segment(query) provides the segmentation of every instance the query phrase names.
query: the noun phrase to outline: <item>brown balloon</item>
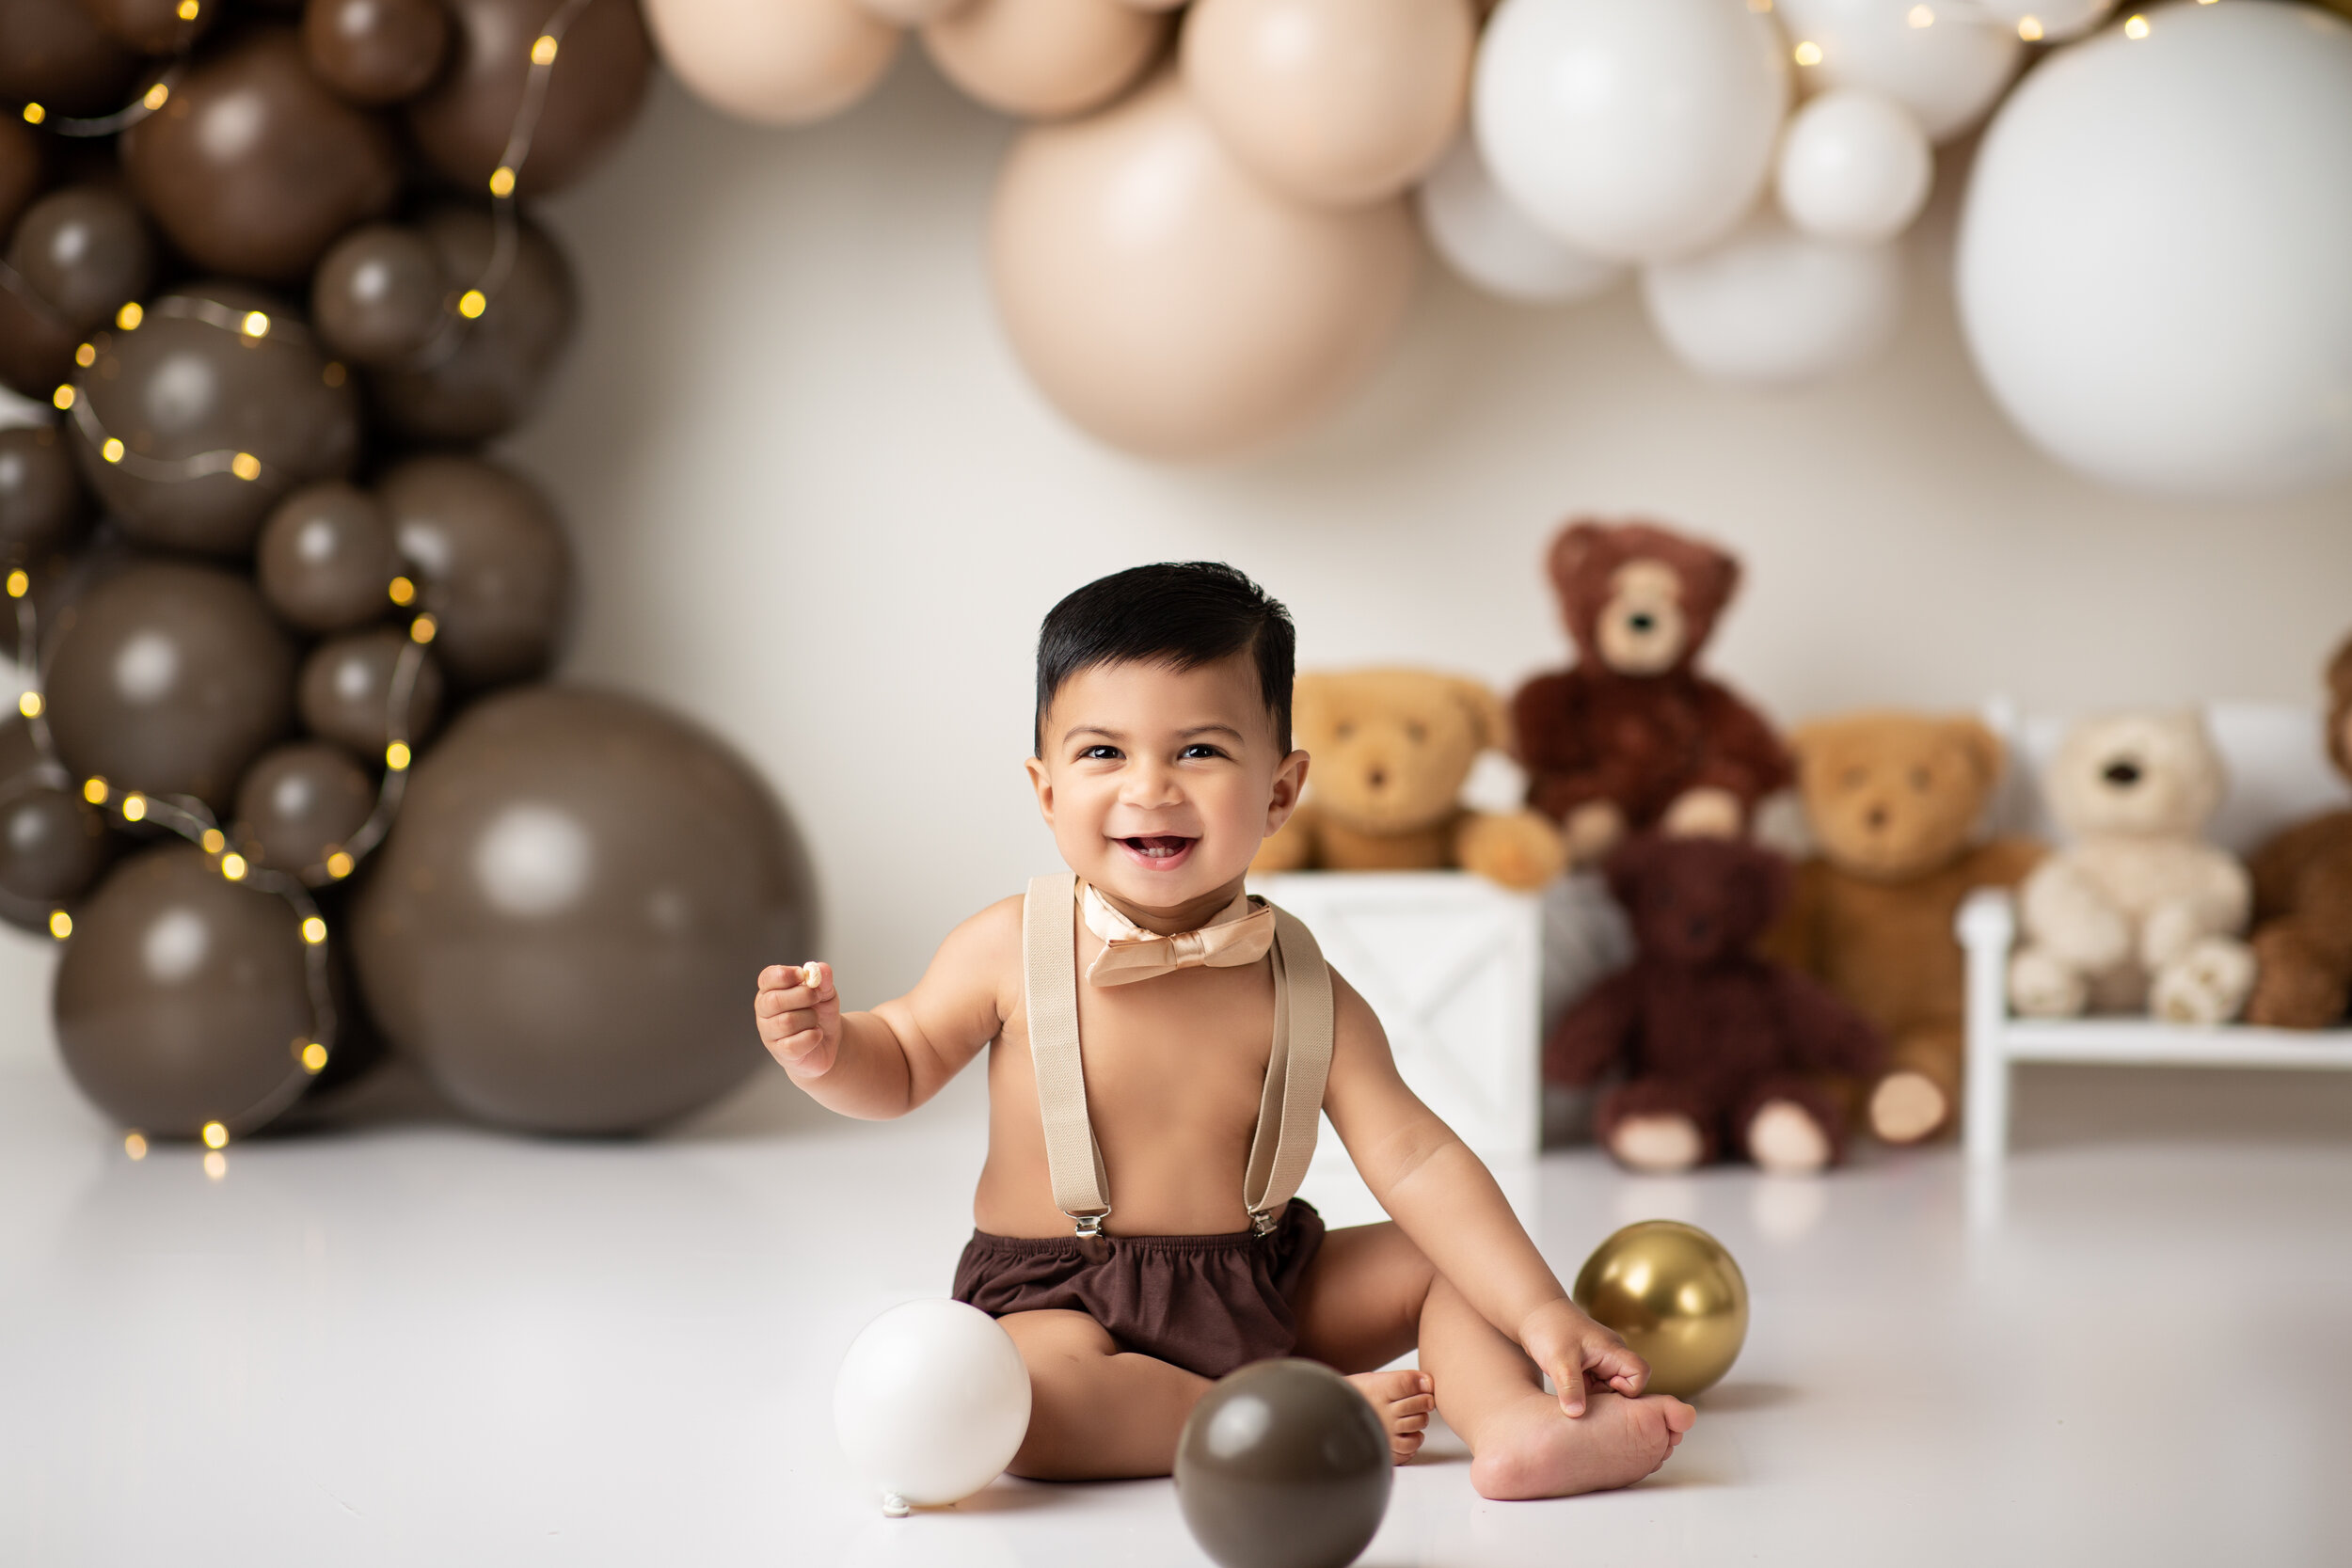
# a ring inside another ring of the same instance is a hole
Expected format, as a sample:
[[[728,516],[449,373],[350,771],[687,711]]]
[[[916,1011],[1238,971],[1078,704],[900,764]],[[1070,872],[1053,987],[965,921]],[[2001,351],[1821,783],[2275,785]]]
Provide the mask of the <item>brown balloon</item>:
[[[496,223],[490,214],[473,208],[446,208],[427,215],[421,228],[439,256],[441,275],[452,298],[484,282],[485,306],[477,319],[445,315],[445,335],[406,361],[380,366],[368,376],[375,409],[388,426],[416,440],[469,444],[489,439],[511,428],[530,413],[572,332],[576,314],[575,289],[569,267],[554,244],[538,227],[520,218],[511,261],[501,275],[492,271]]]
[[[452,293],[437,246],[420,230],[404,225],[371,224],[350,231],[327,251],[314,276],[311,290],[311,318],[322,341],[337,355],[360,365],[387,364],[415,356],[457,319],[450,308]]]
[[[0,97],[10,104],[39,103],[49,117],[88,117],[109,114],[122,107],[143,65],[139,56],[108,36],[77,0],[8,0],[0,6]]]
[[[138,53],[152,55],[183,52],[211,28],[223,8],[224,0],[80,0],[80,4],[109,37]]]
[[[379,119],[336,96],[309,71],[297,33],[287,27],[264,26],[191,65],[162,109],[133,125],[121,138],[125,165],[136,197],[167,235],[199,266],[268,282],[292,283],[306,278],[330,242],[351,226],[387,213],[399,193],[400,169],[393,138]]]
[[[1221,1568],[1345,1568],[1368,1546],[1385,1516],[1395,1471],[1386,1430],[1365,1397],[1335,1370],[1302,1358],[1255,1362],[1216,1382],[1203,1396],[1184,1423],[1173,1469],[1180,1512],[1198,1543]]]
[[[386,617],[394,608],[387,591],[401,568],[389,517],[379,501],[346,483],[330,482],[296,490],[270,513],[262,527],[257,547],[258,580],[263,597],[282,620],[307,633],[328,633],[347,630]]]
[[[137,329],[98,334],[93,365],[79,374],[73,447],[84,475],[134,538],[146,545],[239,555],[251,549],[258,528],[276,502],[300,485],[349,473],[358,454],[359,422],[356,397],[343,368],[324,358],[296,317],[270,294],[239,285],[215,283],[169,294],[149,305]],[[105,442],[122,443],[111,458]]]
[[[439,0],[310,0],[303,12],[303,37],[308,61],[319,78],[346,99],[364,105],[385,105],[415,95],[432,80],[446,55],[449,33],[448,16]]]
[[[91,1101],[120,1123],[152,1136],[191,1137],[214,1121],[236,1135],[256,1130],[292,1103],[310,1083],[301,1055],[316,1030],[299,919],[286,900],[225,879],[203,851],[173,843],[139,853],[116,866],[78,914],[56,975],[52,1004],[60,1053],[77,1085]]]
[[[615,1133],[650,1128],[710,1102],[765,1060],[744,1002],[761,967],[813,949],[815,901],[804,849],[771,791],[741,758],[704,730],[636,699],[580,689],[536,686],[488,698],[467,711],[419,765],[398,818],[353,907],[352,947],[360,986],[382,1030],[462,1109],[491,1122],[545,1132]]]
[[[88,497],[76,474],[62,437],[53,425],[36,425],[0,430],[0,567],[24,566],[72,546],[90,515]]]
[[[69,774],[41,756],[24,719],[12,718],[0,724],[0,918],[27,929],[47,932],[52,912],[75,901],[94,882],[111,857],[113,841],[103,816],[79,796]]]
[[[434,651],[453,686],[476,688],[536,676],[551,666],[568,619],[571,589],[571,550],[550,504],[534,486],[507,469],[469,457],[429,456],[405,462],[381,477],[377,493],[392,520],[395,542],[420,591],[415,606],[437,619]]]
[[[393,730],[395,677],[404,653],[412,645],[408,633],[401,627],[386,626],[344,634],[321,643],[303,663],[297,689],[297,708],[304,727],[312,735],[346,747],[362,756],[379,759],[394,737],[415,746],[428,736],[438,718],[443,696],[443,676],[429,650],[419,646],[397,736]]]
[[[294,742],[273,748],[252,765],[239,787],[232,838],[247,856],[267,866],[294,874],[324,865],[329,855],[343,847],[371,815],[378,792],[374,781],[338,746],[318,742]]]
[[[293,709],[294,648],[244,577],[194,564],[151,561],[129,566],[87,590],[52,646],[46,714],[57,749],[76,778],[102,777],[117,789],[196,797],[218,816],[228,809],[237,782],[255,755],[287,731]]]
[[[39,137],[18,118],[0,115],[0,235],[6,235],[43,184],[46,162]]]
[[[8,247],[7,262],[56,313],[70,332],[79,337],[113,318],[124,303],[144,298],[153,280],[157,260],[152,240],[135,202],[124,192],[107,185],[81,184],[51,192],[33,203],[20,221]]]
[[[0,270],[0,383],[22,396],[46,402],[72,374],[78,336],[61,315],[12,270]]]
[[[437,171],[469,191],[484,190],[504,160],[523,105],[534,45],[564,0],[449,0],[454,26],[448,67],[437,87],[408,103],[405,113],[411,139]],[[651,48],[636,0],[589,0],[562,35],[525,159],[513,169],[516,192],[541,196],[568,184],[596,161],[633,119],[641,104],[651,68]]]

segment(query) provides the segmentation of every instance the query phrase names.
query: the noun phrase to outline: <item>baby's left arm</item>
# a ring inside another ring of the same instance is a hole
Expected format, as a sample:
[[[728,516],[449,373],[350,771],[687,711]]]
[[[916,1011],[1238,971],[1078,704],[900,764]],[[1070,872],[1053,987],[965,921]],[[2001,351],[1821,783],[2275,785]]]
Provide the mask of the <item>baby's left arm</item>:
[[[1332,976],[1335,1014],[1334,1051],[1324,1107],[1372,1193],[1437,1268],[1492,1325],[1520,1345],[1551,1380],[1568,1415],[1583,1413],[1587,1379],[1629,1396],[1642,1393],[1649,1369],[1613,1332],[1595,1323],[1577,1307],[1523,1228],[1486,1164],[1402,1081],[1373,1009],[1335,972]]]

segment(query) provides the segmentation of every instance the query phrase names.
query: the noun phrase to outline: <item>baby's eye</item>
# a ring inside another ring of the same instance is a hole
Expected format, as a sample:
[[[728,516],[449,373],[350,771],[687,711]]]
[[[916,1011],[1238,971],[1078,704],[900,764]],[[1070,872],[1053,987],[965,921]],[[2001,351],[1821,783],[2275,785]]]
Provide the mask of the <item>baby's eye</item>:
[[[1184,748],[1180,754],[1180,759],[1194,760],[1220,756],[1224,754],[1220,748],[1208,743],[1192,743]]]
[[[1080,760],[1119,760],[1121,754],[1117,748],[1106,744],[1096,744],[1084,749],[1080,754]]]

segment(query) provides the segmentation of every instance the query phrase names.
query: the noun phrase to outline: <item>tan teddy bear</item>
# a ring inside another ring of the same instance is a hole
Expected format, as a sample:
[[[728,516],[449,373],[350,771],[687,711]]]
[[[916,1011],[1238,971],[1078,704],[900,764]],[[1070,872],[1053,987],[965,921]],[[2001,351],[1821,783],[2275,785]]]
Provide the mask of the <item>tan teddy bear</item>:
[[[2002,775],[2005,749],[1989,728],[1972,718],[1867,711],[1807,724],[1789,737],[1815,852],[1800,868],[1795,896],[1767,946],[1772,956],[1821,980],[1885,1034],[1890,1046],[1887,1068],[1869,1087],[1866,1114],[1874,1134],[1889,1144],[1916,1143],[1951,1126],[1960,1101],[1964,1047],[1964,956],[1953,931],[1957,909],[1972,890],[2018,884],[2043,852],[2025,841],[1973,842],[1978,823]]]
[[[2066,736],[2044,778],[2051,813],[2075,841],[2038,867],[2020,890],[2021,942],[2008,974],[2010,1004],[2022,1016],[2064,1017],[2090,1011],[2147,1011],[2180,1023],[2217,1023],[2237,1016],[2256,977],[2251,952],[2242,940],[2252,900],[2249,877],[2242,863],[2201,837],[2227,787],[2223,767],[2199,713],[2123,714],[2083,722]]]
[[[1512,889],[1538,888],[1561,872],[1567,858],[1557,828],[1533,811],[1491,815],[1466,810],[1458,798],[1480,752],[1509,748],[1507,713],[1498,695],[1477,681],[1421,670],[1375,669],[1298,675],[1294,688],[1293,719],[1298,744],[1311,754],[1308,799],[1254,859],[1252,871],[1470,869]]]

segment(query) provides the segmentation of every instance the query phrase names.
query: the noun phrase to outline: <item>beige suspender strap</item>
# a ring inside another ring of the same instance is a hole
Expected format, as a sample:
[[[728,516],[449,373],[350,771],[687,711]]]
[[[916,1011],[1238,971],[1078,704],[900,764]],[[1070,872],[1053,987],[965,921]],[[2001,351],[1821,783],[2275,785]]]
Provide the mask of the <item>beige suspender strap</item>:
[[[1263,1235],[1274,1227],[1274,1212],[1296,1194],[1312,1156],[1333,1047],[1334,1007],[1328,969],[1311,934],[1302,923],[1278,908],[1274,967],[1276,984],[1275,1036],[1245,1181],[1244,1197],[1255,1231]]]
[[[1025,900],[1023,936],[1025,1006],[1052,1187],[1057,1207],[1074,1221],[1079,1236],[1100,1235],[1102,1219],[1110,1212],[1106,1177],[1088,1114],[1078,1031],[1075,948],[1075,875],[1064,873],[1032,879]]]

